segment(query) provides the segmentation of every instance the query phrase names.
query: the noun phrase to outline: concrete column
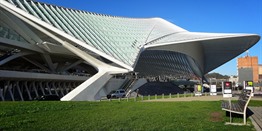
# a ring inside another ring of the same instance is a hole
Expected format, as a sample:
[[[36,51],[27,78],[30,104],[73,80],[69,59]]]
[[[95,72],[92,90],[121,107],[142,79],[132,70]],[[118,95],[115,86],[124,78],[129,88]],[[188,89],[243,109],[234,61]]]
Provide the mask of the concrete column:
[[[36,95],[36,97],[40,97],[39,96],[35,83],[35,81],[32,81],[31,86],[33,89]]]
[[[59,96],[59,95],[56,89],[55,82],[51,82],[52,88],[53,89],[54,89],[56,95]]]
[[[41,92],[42,90],[43,95],[45,95],[45,90],[43,88],[43,82],[41,81],[39,81],[38,84],[40,88]]]
[[[20,89],[19,81],[16,81],[16,84],[15,84],[20,97],[23,102],[24,100],[22,93]]]
[[[61,101],[84,101],[88,100],[91,101],[95,100],[99,100],[101,96],[98,94],[99,92],[103,87],[109,80],[112,76],[105,71],[99,71],[99,72],[84,82],[76,88],[70,92],[62,98],[61,97]]]
[[[52,95],[51,88],[50,90],[49,82],[47,81],[45,82],[46,88],[47,88],[50,95]]]
[[[62,82],[58,82],[58,88],[60,91],[62,96],[64,96],[63,87],[62,86]]]
[[[10,94],[12,101],[15,101],[14,96],[12,91],[13,85],[9,80],[7,84],[9,94]]]
[[[28,88],[28,84],[26,80],[24,83],[25,84],[23,84],[26,89],[27,95],[28,93],[29,100],[33,100],[32,99],[30,92]]]
[[[4,97],[3,92],[4,89],[0,88],[0,96],[3,102],[4,101],[5,101]]]

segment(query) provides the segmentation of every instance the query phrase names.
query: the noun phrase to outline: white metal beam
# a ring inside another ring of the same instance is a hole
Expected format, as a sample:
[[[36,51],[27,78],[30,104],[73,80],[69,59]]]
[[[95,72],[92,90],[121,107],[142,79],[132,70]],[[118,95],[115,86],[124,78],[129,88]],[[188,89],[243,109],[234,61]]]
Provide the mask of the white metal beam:
[[[105,71],[101,71],[99,72],[89,79],[87,80],[76,88],[63,97],[62,96],[61,101],[83,101],[90,100],[88,101],[99,100],[101,97],[98,93],[109,80],[112,76]]]
[[[1,17],[0,17],[2,21],[6,21],[4,22],[9,25],[14,30],[22,36],[29,42],[30,42],[30,44],[42,43],[44,41],[42,40],[31,30],[19,19],[18,18],[13,16],[13,15],[6,11],[0,11],[0,13]]]
[[[19,81],[16,81],[16,84],[15,84],[20,97],[23,102],[24,100],[21,90],[20,91]]]
[[[0,66],[5,64],[6,63],[17,58],[31,54],[33,53],[31,52],[20,52],[18,53],[17,53],[6,58],[0,61]]]
[[[41,64],[35,61],[29,59],[25,57],[21,57],[24,59],[29,62],[42,69],[43,70],[48,71],[46,72],[50,72],[50,70]]]
[[[50,95],[52,95],[51,89],[50,88],[48,80],[46,83],[45,81],[46,87],[47,88]]]
[[[28,87],[27,81],[25,81],[24,84],[25,89],[26,88],[27,95],[28,93],[29,100],[32,100],[32,98],[29,90]]]
[[[73,63],[63,67],[60,69],[58,69],[58,71],[63,72],[69,69],[82,63],[83,63],[83,60],[77,60],[77,61]]]
[[[0,96],[3,102],[4,101],[5,101],[3,93],[4,91],[4,89],[0,88]]]
[[[55,81],[59,80],[68,81],[73,81],[82,82],[90,78],[86,76],[69,75],[52,74],[42,73],[26,72],[14,71],[0,70],[0,78],[3,79],[21,79],[42,80],[46,80]]]
[[[12,91],[13,85],[9,80],[7,84],[8,91],[11,97],[12,101],[15,101],[14,96]]]
[[[50,56],[51,55],[45,54],[40,55],[44,58],[43,59],[46,63],[51,71],[51,72],[55,72],[55,67]]]
[[[36,97],[40,97],[39,96],[35,83],[35,81],[33,81],[30,86],[31,86],[31,89],[32,87],[36,95]]]
[[[17,17],[29,24],[40,31],[49,36],[57,41],[62,44],[63,44],[62,40],[53,34],[50,36],[51,33],[49,32],[51,31],[55,33],[56,34],[58,34],[63,37],[68,39],[73,42],[86,48],[86,49],[91,51],[102,56],[107,59],[125,68],[130,71],[134,70],[133,69],[132,67],[110,56],[103,52],[98,50],[82,41],[77,39],[70,35],[56,28],[55,28],[49,24],[29,14],[18,8],[14,8],[14,5],[11,4],[5,1],[0,1],[0,6],[4,9],[13,14]],[[45,28],[49,30],[50,30],[50,31],[48,31],[44,29]],[[41,27],[39,25],[43,26]]]
[[[42,50],[38,47],[34,45],[28,44],[23,42],[15,41],[17,40],[12,40],[5,38],[0,37],[1,46],[2,45],[3,45],[14,48],[20,49],[24,49],[37,52],[42,53],[43,53],[43,50]]]

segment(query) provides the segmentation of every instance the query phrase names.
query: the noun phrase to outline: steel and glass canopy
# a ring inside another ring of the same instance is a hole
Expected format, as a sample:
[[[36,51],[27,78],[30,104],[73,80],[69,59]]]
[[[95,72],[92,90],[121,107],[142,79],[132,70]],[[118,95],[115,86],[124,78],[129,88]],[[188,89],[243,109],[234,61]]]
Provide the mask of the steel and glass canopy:
[[[130,18],[113,16],[78,10],[71,9],[30,0],[0,0],[0,37],[17,41],[14,45],[9,44],[8,48],[28,50],[44,54],[55,54],[75,56],[94,67],[97,71],[97,73],[63,98],[63,100],[69,100],[96,99],[98,93],[106,82],[110,79],[112,74],[136,72],[141,76],[170,76],[178,78],[185,78],[200,77],[216,68],[237,56],[251,47],[261,38],[255,34],[235,34],[190,32],[163,19],[159,18]],[[104,83],[100,83],[98,87],[95,87],[99,81],[105,81]],[[86,94],[93,94],[86,97],[82,98]],[[54,67],[52,71],[56,71]]]

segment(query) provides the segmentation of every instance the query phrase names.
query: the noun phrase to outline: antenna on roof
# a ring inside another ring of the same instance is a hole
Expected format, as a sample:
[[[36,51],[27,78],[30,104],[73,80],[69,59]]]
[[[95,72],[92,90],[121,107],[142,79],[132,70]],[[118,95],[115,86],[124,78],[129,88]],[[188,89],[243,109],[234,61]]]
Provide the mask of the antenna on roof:
[[[246,57],[250,56],[249,55],[249,50],[247,50],[246,53]]]

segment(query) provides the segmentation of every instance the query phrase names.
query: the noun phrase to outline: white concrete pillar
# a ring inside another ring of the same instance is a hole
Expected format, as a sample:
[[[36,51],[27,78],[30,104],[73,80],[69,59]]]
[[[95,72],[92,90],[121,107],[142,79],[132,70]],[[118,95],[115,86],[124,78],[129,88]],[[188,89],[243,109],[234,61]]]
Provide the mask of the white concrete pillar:
[[[0,88],[0,96],[3,102],[4,101],[5,101],[4,97],[3,93],[4,95],[3,90],[5,89]]]
[[[64,96],[63,87],[62,86],[62,82],[58,82],[58,89],[59,89],[62,96]]]
[[[57,93],[55,82],[51,82],[52,88],[55,92],[56,95],[59,96],[58,91]]]
[[[33,89],[36,95],[36,97],[40,97],[39,96],[35,83],[35,81],[32,81],[31,86]]]
[[[50,95],[52,95],[51,88],[50,90],[49,82],[47,81],[45,82],[46,88],[47,88]]]
[[[33,100],[32,99],[30,92],[28,88],[28,84],[26,80],[24,83],[25,84],[23,84],[26,89],[27,95],[28,93],[29,100]]]
[[[16,84],[15,84],[20,97],[23,102],[24,100],[22,93],[20,89],[19,81],[16,81]]]
[[[99,71],[99,72],[84,82],[73,90],[63,97],[62,96],[61,101],[84,101],[89,100],[87,101],[99,100],[101,96],[98,94],[99,92],[103,87],[109,80],[112,76],[108,72],[104,71]]]
[[[39,81],[38,84],[41,91],[44,96],[46,94],[44,89],[43,86],[43,82],[41,81]]]
[[[7,85],[9,94],[13,102],[14,100],[15,102],[14,96],[12,91],[13,85],[9,80]]]

